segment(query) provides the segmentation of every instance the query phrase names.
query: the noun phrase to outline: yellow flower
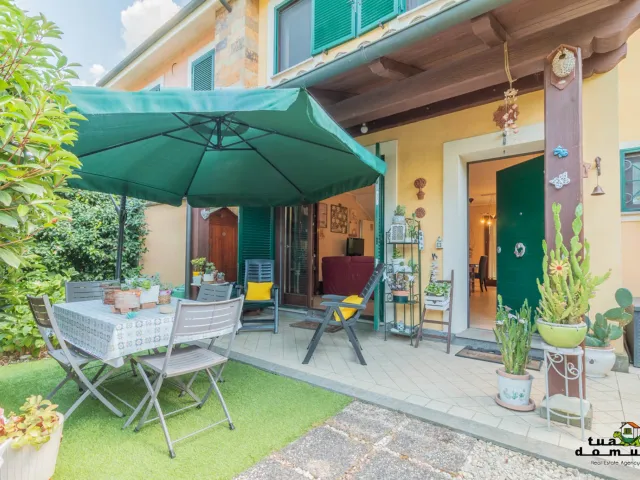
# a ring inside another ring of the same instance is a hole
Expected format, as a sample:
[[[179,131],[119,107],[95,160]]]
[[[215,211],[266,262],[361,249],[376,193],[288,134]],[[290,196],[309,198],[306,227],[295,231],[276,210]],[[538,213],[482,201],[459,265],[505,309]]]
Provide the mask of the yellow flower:
[[[554,260],[550,266],[550,275],[559,275],[564,276],[568,273],[569,267],[570,269],[568,262],[560,260]]]

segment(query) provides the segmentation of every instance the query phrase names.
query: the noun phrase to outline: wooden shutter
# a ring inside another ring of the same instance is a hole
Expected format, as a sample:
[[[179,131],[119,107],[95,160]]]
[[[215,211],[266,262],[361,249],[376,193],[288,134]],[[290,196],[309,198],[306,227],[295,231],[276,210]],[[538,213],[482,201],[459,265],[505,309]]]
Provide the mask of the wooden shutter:
[[[385,22],[393,18],[398,15],[401,0],[359,0],[358,19],[358,35],[377,27],[380,24]]]
[[[274,235],[275,231],[274,220],[274,210],[270,207],[240,207],[239,211],[238,228],[238,276],[237,283],[241,285],[244,283],[244,268],[245,260],[250,259],[274,259],[275,255],[274,244]]]
[[[196,60],[192,64],[192,89],[198,91],[214,90],[214,71],[215,73],[214,56],[215,50],[212,50]]]
[[[355,37],[356,33],[356,11],[355,4],[356,0],[314,0],[313,9],[313,27],[312,54],[316,54],[346,41]]]

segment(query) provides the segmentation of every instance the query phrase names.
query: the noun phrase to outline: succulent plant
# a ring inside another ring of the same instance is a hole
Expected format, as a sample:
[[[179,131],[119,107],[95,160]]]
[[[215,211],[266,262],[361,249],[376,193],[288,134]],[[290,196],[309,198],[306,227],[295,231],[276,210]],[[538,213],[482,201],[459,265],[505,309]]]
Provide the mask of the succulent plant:
[[[588,326],[589,330],[586,337],[586,345],[592,347],[606,347],[610,345],[611,340],[615,340],[621,337],[624,332],[623,328],[632,320],[632,314],[628,311],[633,305],[633,297],[630,291],[624,288],[619,288],[615,294],[615,299],[619,306],[608,310],[603,314],[597,313],[595,318],[595,322],[591,322],[590,318],[586,315],[585,320]],[[616,322],[617,324],[608,323],[609,321]]]
[[[405,216],[406,212],[406,207],[403,205],[397,205],[394,212],[394,215],[399,216]]]
[[[59,418],[55,409],[58,407],[50,401],[42,398],[42,395],[27,397],[25,404],[19,410],[23,413],[18,414],[11,412],[5,420],[2,409],[0,409],[0,444],[8,440],[12,440],[12,448],[19,448],[25,445],[31,445],[38,449],[44,444],[48,442],[52,433],[59,427]]]
[[[507,373],[515,375],[524,375],[526,367],[529,361],[529,354],[531,347],[532,335],[536,329],[536,325],[530,322],[532,310],[526,299],[520,310],[513,313],[511,308],[502,304],[502,297],[498,294],[498,309],[496,315],[496,325],[493,331],[501,352],[504,366]]]

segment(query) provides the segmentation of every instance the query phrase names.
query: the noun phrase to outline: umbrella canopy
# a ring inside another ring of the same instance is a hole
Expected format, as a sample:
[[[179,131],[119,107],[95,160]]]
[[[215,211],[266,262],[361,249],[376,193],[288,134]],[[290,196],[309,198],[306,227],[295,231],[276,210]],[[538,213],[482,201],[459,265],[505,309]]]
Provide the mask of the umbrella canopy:
[[[342,130],[307,92],[301,89],[223,89],[211,91],[178,90],[123,92],[91,87],[73,88],[69,99],[88,120],[78,123],[78,140],[72,150],[83,162],[82,168],[76,171],[80,178],[68,180],[71,187],[135,197],[178,206],[185,196],[193,207],[228,206],[268,206],[308,204],[351,190],[372,184],[386,169],[384,162],[369,152]]]

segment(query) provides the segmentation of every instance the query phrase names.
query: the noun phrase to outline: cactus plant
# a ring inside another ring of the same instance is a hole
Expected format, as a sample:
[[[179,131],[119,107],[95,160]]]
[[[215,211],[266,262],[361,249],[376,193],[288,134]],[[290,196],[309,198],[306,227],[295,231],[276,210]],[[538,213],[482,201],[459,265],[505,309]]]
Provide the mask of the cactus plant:
[[[394,215],[398,216],[402,216],[404,217],[406,213],[406,207],[403,205],[397,205],[394,212]]]
[[[564,245],[560,217],[561,205],[555,202],[552,207],[554,218],[555,232],[555,249],[550,251],[545,240],[543,240],[543,283],[537,278],[537,283],[541,298],[537,311],[540,317],[547,322],[561,324],[579,324],[589,308],[589,301],[595,294],[596,288],[604,282],[610,275],[610,270],[601,276],[594,276],[590,271],[590,246],[586,239],[582,245],[579,236],[583,227],[581,218],[583,211],[582,203],[577,206],[575,212],[575,218],[572,223],[573,236],[569,242],[570,250]]]
[[[633,304],[633,297],[630,291],[621,287],[616,292],[615,297],[618,307],[610,309],[603,314],[598,313],[595,318],[595,322],[591,322],[588,316],[585,319],[589,329],[586,338],[586,345],[590,347],[605,347],[609,346],[611,341],[620,338],[623,333],[623,329],[632,319],[632,314],[627,311]],[[617,322],[615,324],[609,323],[609,321]]]

